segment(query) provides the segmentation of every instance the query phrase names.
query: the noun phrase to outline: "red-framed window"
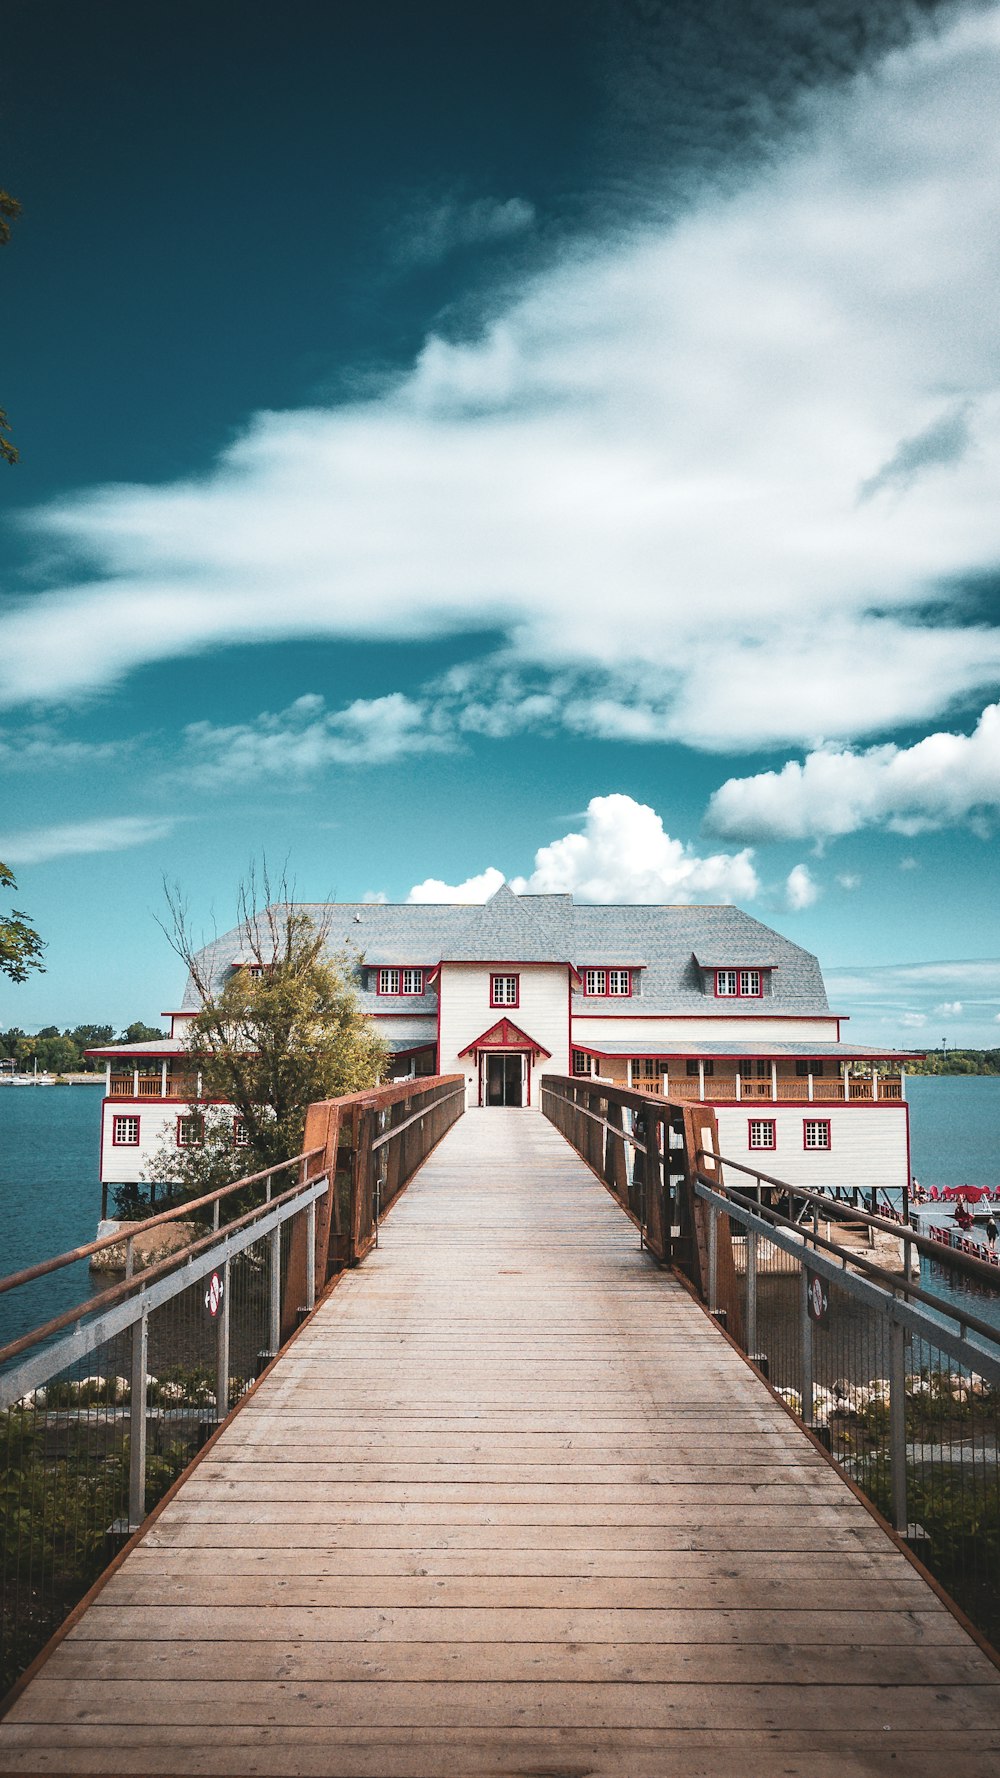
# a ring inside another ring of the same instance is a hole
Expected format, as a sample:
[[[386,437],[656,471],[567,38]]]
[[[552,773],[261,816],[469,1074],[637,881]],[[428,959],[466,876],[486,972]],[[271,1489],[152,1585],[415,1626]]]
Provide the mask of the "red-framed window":
[[[519,1007],[519,974],[492,974],[490,980],[490,1006],[501,1008]]]
[[[117,1115],[113,1117],[112,1128],[112,1145],[117,1146],[138,1146],[140,1141],[140,1120],[138,1116],[122,1115]]]
[[[828,1151],[832,1148],[831,1133],[831,1123],[829,1119],[805,1119],[803,1125],[803,1146],[805,1150],[814,1151]]]
[[[572,1052],[572,1074],[579,1076],[590,1076],[594,1070],[594,1059],[586,1052],[575,1049]]]
[[[235,1147],[244,1148],[249,1146],[249,1135],[244,1118],[236,1117],[233,1121],[233,1142]]]
[[[748,1148],[752,1151],[775,1151],[777,1146],[776,1137],[776,1119],[749,1119],[748,1124]]]
[[[593,968],[585,970],[583,986],[585,996],[612,997],[630,997],[632,992],[632,973],[630,969],[622,968]]]
[[[421,996],[424,992],[424,971],[422,967],[384,967],[377,971],[376,988],[378,995],[399,996]]]
[[[199,1114],[187,1114],[178,1117],[176,1132],[176,1146],[183,1148],[200,1147],[204,1140],[204,1118]]]
[[[715,997],[733,998],[751,997],[756,998],[763,996],[763,972],[759,969],[716,969],[715,974]]]

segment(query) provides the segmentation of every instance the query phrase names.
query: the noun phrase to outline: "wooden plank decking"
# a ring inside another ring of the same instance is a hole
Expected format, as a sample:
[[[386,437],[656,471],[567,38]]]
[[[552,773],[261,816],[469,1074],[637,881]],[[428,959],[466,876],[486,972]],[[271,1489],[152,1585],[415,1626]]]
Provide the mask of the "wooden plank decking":
[[[1000,1675],[685,1292],[638,1251],[637,1232],[560,1137],[535,1112],[487,1111],[462,1118],[391,1213],[380,1248],[342,1282],[0,1724],[0,1772],[306,1774],[334,1778],[601,1778],[762,1778],[766,1774],[988,1778],[1000,1769]]]

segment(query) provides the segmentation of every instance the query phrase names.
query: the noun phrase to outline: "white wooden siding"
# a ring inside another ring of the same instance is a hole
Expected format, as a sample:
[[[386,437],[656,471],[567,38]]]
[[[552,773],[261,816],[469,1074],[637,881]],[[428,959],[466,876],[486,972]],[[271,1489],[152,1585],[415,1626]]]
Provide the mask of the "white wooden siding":
[[[908,1107],[904,1104],[824,1104],[785,1106],[760,1101],[750,1104],[716,1107],[721,1152],[748,1166],[757,1166],[778,1179],[811,1189],[856,1186],[866,1190],[876,1187],[901,1188],[908,1184]],[[772,1150],[749,1150],[749,1119],[772,1119],[776,1126],[776,1148]],[[817,1118],[830,1121],[831,1146],[829,1150],[804,1150],[804,1121]],[[745,1177],[733,1171],[728,1182],[738,1188]]]
[[[148,1166],[159,1151],[165,1135],[172,1146],[176,1146],[177,1119],[199,1109],[198,1105],[189,1105],[181,1101],[132,1101],[116,1099],[105,1103],[103,1110],[102,1182],[112,1184],[137,1183],[144,1177]],[[114,1117],[138,1117],[140,1140],[138,1146],[115,1146],[113,1142]]]
[[[443,1073],[459,1072],[466,1074],[468,1103],[478,1103],[478,1077],[475,1057],[460,1056],[459,1052],[504,1017],[550,1051],[551,1059],[542,1058],[531,1066],[530,1104],[537,1105],[537,1079],[542,1072],[569,1073],[568,1012],[568,971],[565,965],[507,964],[443,965],[440,978],[440,1037],[439,1070]],[[520,997],[518,1007],[496,1008],[490,1004],[490,977],[498,973],[520,976]]]

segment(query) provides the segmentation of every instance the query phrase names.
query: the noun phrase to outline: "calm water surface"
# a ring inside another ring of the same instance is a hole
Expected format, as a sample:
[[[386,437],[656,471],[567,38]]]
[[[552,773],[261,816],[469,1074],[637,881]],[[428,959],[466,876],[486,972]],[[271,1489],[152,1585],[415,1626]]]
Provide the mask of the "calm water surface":
[[[99,1152],[101,1084],[45,1088],[0,1087],[0,1276],[94,1238],[100,1209]],[[968,1183],[1000,1188],[1000,1077],[917,1078],[906,1083],[911,1110],[912,1169],[924,1185]],[[0,1295],[0,1342],[85,1298],[89,1292],[88,1271],[84,1264],[38,1282],[15,1322],[12,1301]]]

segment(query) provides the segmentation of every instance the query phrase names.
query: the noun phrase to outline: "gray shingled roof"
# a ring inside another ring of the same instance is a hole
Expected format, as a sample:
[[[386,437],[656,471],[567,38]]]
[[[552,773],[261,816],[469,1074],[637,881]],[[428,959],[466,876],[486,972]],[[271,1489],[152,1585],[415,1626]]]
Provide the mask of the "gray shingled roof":
[[[505,885],[485,904],[304,904],[302,910],[327,923],[329,952],[351,952],[370,966],[405,963],[427,969],[442,961],[629,965],[637,969],[636,991],[630,999],[601,1001],[575,993],[574,1013],[716,1014],[765,1013],[829,1014],[829,1007],[817,958],[733,906],[574,905],[571,895],[516,895]],[[711,967],[728,965],[772,967],[771,992],[761,1000],[720,1002],[705,993],[703,969],[696,958],[712,958]],[[221,987],[235,959],[248,954],[241,929],[235,929],[201,952],[200,967],[215,989]],[[390,998],[365,990],[360,997],[365,1011],[408,1016],[436,1013],[437,998],[431,990],[421,997]],[[200,1003],[190,979],[182,1003],[189,1010]]]

